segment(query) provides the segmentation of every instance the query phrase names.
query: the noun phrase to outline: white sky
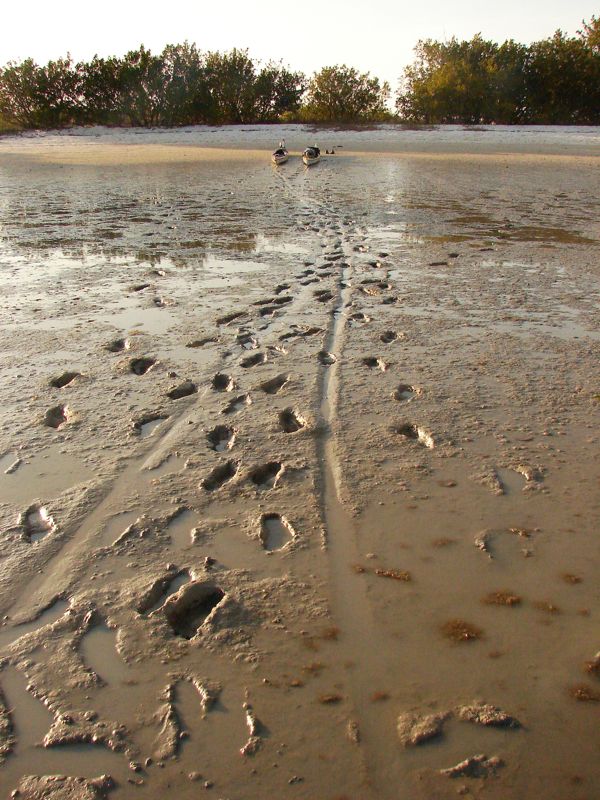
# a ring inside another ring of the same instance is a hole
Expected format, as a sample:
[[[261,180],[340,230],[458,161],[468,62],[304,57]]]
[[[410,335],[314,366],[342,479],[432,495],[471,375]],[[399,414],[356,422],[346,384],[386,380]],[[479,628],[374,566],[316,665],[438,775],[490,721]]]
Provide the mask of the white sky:
[[[166,43],[194,42],[203,50],[225,50],[234,47],[247,48],[256,60],[281,59],[290,67],[310,73],[323,66],[344,63],[390,81],[393,90],[404,66],[412,61],[412,49],[419,38],[469,38],[477,32],[498,42],[510,37],[525,43],[547,37],[558,28],[574,35],[582,20],[600,12],[599,0],[500,0],[492,3],[460,0],[303,0],[290,3],[283,0],[144,0],[27,0],[4,0],[0,16],[0,65],[31,56],[41,64],[70,52],[77,61],[95,55],[120,55],[142,43],[158,53]]]

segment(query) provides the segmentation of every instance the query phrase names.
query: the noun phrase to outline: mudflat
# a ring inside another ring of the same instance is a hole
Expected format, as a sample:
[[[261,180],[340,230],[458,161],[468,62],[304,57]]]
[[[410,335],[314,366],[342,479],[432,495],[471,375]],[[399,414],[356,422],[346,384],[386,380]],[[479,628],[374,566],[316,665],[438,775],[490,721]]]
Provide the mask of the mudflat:
[[[508,800],[592,800],[600,791],[598,712],[600,708],[599,541],[600,289],[599,129],[476,129],[328,131],[261,126],[160,132],[93,130],[0,139],[0,754],[0,788],[23,798],[183,798],[365,800],[473,797]],[[314,141],[334,154],[307,170],[295,155],[280,169],[269,164],[270,152],[283,136],[294,155]]]

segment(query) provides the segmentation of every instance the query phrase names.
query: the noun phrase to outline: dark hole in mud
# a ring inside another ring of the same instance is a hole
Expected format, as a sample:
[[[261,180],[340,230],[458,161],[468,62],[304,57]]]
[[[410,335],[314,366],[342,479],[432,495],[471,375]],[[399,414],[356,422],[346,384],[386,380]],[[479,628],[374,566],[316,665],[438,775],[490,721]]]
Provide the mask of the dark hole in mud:
[[[200,348],[210,343],[215,343],[219,340],[215,337],[207,337],[205,338],[193,340],[184,345],[188,348]]]
[[[272,303],[278,305],[284,305],[292,302],[293,298],[290,296],[285,296],[281,297],[278,297],[274,299],[273,299]]]
[[[265,306],[259,309],[260,316],[262,317],[267,316],[271,316],[278,310],[278,306],[274,305],[268,305],[270,306]]]
[[[211,583],[197,583],[188,585],[181,595],[165,605],[165,616],[174,634],[186,639],[190,639],[197,633],[198,629],[225,596],[224,591],[219,587]]]
[[[197,388],[196,384],[189,380],[187,380],[170,389],[167,393],[167,396],[172,400],[180,399],[191,395],[197,392]]]
[[[282,464],[279,462],[269,462],[253,469],[249,474],[251,481],[260,488],[273,488],[275,485],[282,469]]]
[[[417,426],[408,423],[404,423],[394,428],[394,432],[406,438],[417,440],[419,437],[418,430]]]
[[[261,521],[260,539],[263,549],[270,552],[282,549],[293,537],[293,533],[291,527],[285,518],[276,513],[270,513],[262,516]]]
[[[34,504],[27,509],[21,516],[21,523],[26,540],[31,543],[35,543],[41,540],[54,531],[55,527],[54,520],[45,507],[40,505]]]
[[[80,373],[75,371],[71,372],[66,372],[59,376],[50,380],[50,385],[51,387],[60,389],[65,387],[72,383],[75,379],[80,376]]]
[[[415,440],[431,450],[434,446],[434,440],[432,435],[423,428],[417,425],[409,423],[405,423],[392,428],[392,432],[411,440]]]
[[[235,312],[221,317],[216,320],[216,323],[218,326],[227,325],[231,322],[245,315],[246,312],[242,311],[239,312]]]
[[[319,302],[323,303],[327,302],[333,298],[333,294],[327,290],[315,292],[315,299]]]
[[[289,375],[281,374],[260,384],[259,388],[267,394],[272,395],[277,394],[280,390],[289,380]]]
[[[111,352],[116,353],[131,349],[130,346],[129,340],[123,338],[119,338],[112,341],[105,346],[105,349]]]
[[[212,388],[216,391],[224,392],[228,392],[232,390],[234,386],[234,381],[230,376],[223,373],[217,373],[212,380]]]
[[[214,491],[220,488],[225,483],[234,477],[237,472],[237,464],[233,461],[229,461],[224,464],[218,466],[213,469],[206,478],[204,478],[200,485],[207,491]]]
[[[413,386],[405,384],[400,384],[396,389],[393,394],[394,399],[400,402],[407,401],[413,398],[417,394],[416,390]]]
[[[337,359],[335,355],[326,351],[320,351],[317,356],[318,359],[321,365],[325,366],[329,366],[335,363]]]
[[[157,362],[157,359],[146,357],[141,357],[130,360],[129,367],[131,372],[139,376],[146,374]]]
[[[256,338],[252,334],[248,333],[242,333],[237,336],[237,341],[244,349],[249,350],[253,350],[258,348],[259,344]]]
[[[257,353],[243,359],[240,363],[240,367],[247,369],[259,365],[264,364],[267,360],[266,354],[262,353]]]
[[[252,402],[250,395],[246,394],[237,397],[230,401],[226,407],[222,411],[223,414],[231,414],[236,413],[240,411],[247,406],[249,406]]]
[[[155,582],[149,591],[139,604],[136,609],[139,614],[149,614],[161,608],[167,599],[174,594],[179,591],[179,589],[190,581],[190,576],[189,571],[185,570],[172,577],[166,577]]]
[[[386,363],[381,359],[377,357],[366,357],[362,359],[364,365],[371,369],[378,369],[381,371],[386,371],[387,367]]]
[[[296,412],[293,408],[286,408],[279,413],[279,422],[282,429],[285,433],[293,433],[305,427],[306,423],[303,417]]]
[[[136,284],[131,287],[131,291],[135,292],[139,292],[142,291],[150,286],[150,283],[142,283],[140,284]]]
[[[386,331],[380,335],[380,339],[383,343],[387,344],[395,341],[398,337],[396,331]]]
[[[231,449],[233,445],[235,437],[235,430],[231,427],[224,425],[217,425],[207,434],[207,438],[210,449],[221,452]]]
[[[275,294],[279,294],[283,291],[289,290],[290,288],[290,284],[285,283],[287,284],[280,284],[274,289]]]
[[[367,323],[371,320],[369,316],[362,312],[356,312],[350,316],[350,321],[358,323]]]
[[[63,424],[67,422],[69,418],[68,410],[65,405],[57,405],[47,410],[44,419],[44,424],[49,427],[56,429],[60,428]]]
[[[133,422],[133,427],[135,432],[139,433],[140,438],[145,438],[151,435],[154,430],[166,418],[164,415],[158,414],[148,414]]]

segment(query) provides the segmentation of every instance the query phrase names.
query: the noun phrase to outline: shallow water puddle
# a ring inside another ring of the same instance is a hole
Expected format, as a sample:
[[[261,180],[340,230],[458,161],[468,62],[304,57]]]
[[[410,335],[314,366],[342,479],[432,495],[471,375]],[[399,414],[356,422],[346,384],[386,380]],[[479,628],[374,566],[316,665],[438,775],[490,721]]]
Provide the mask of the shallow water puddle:
[[[60,747],[46,748],[38,746],[52,725],[53,717],[43,704],[26,690],[26,678],[12,668],[0,673],[0,684],[11,712],[11,717],[14,727],[16,742],[13,756],[9,758],[3,769],[3,787],[16,786],[22,774],[62,774],[92,778],[102,774],[110,774],[116,778],[127,779],[126,762],[122,756],[103,747],[91,744],[61,745]]]
[[[172,546],[176,549],[181,549],[187,547],[192,543],[191,534],[192,530],[198,522],[198,515],[186,509],[176,516],[168,526],[168,532],[171,538]]]
[[[66,453],[61,452],[58,446],[52,446],[34,456],[29,462],[22,463],[12,474],[5,474],[4,469],[0,474],[0,495],[5,502],[14,503],[27,503],[41,496],[50,497],[57,495],[69,488],[93,477],[92,471],[80,460]],[[5,469],[13,464],[16,458],[8,458]]]
[[[144,422],[140,422],[138,427],[140,438],[145,438],[149,437],[158,426],[163,422],[166,417],[159,416]]]
[[[293,532],[291,527],[285,518],[280,515],[275,513],[263,515],[261,522],[260,539],[263,547],[266,551],[273,552],[281,549],[293,539]]]
[[[130,525],[136,521],[140,515],[136,512],[121,512],[110,518],[102,530],[101,539],[102,545],[112,545],[126,529]]]
[[[83,638],[81,642],[81,653],[84,663],[89,667],[104,681],[109,684],[119,684],[129,676],[129,669],[116,650],[116,632],[104,624],[91,629]]]
[[[67,601],[58,599],[34,620],[12,627],[7,627],[0,629],[0,648],[7,646],[25,634],[38,630],[46,625],[53,623],[63,615],[69,605]]]

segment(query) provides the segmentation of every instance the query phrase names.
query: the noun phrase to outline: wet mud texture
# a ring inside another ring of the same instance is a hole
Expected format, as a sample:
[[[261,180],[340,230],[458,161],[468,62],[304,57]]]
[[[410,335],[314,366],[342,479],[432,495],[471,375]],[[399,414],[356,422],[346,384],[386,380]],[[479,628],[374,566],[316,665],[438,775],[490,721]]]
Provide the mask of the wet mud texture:
[[[560,146],[560,156],[508,155],[482,145],[475,156],[405,156],[399,152],[360,154],[363,134],[322,134],[339,153],[307,171],[296,158],[277,171],[264,153],[243,152],[243,135],[205,131],[217,149],[176,145],[188,134],[122,133],[0,141],[0,277],[3,326],[0,332],[0,786],[30,798],[195,798],[206,789],[227,800],[274,797],[432,800],[460,795],[498,800],[587,800],[598,795],[598,479],[600,224],[594,145]]]

